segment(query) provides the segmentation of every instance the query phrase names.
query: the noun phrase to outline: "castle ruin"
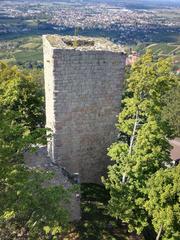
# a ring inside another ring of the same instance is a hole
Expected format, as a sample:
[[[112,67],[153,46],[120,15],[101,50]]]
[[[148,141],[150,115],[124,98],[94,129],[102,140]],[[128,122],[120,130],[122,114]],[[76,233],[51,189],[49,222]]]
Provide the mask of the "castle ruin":
[[[116,135],[115,123],[117,122],[117,116],[120,110],[120,104],[122,93],[126,56],[120,47],[104,39],[84,37],[76,37],[52,35],[45,35],[43,38],[44,60],[45,85],[46,107],[46,127],[52,129],[53,136],[51,140],[48,144],[48,152],[52,161],[57,163],[71,173],[79,173],[80,178],[80,182],[100,183],[101,176],[105,175],[109,160],[107,156],[107,148],[115,141]]]

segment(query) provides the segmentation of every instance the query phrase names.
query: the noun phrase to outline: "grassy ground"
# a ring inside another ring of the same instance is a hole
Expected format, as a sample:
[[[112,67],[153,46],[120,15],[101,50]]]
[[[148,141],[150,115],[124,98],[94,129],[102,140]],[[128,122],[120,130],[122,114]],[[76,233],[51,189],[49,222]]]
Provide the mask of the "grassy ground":
[[[134,234],[129,234],[127,231],[127,227],[119,221],[111,217],[108,213],[106,208],[109,196],[106,190],[101,186],[93,184],[81,184],[81,205],[82,217],[80,222],[74,226],[73,226],[71,230],[67,236],[62,239],[67,240],[76,240],[80,239],[85,240],[136,240],[144,239],[141,237],[139,237]]]
[[[28,68],[32,66],[40,66],[42,67],[43,62],[43,58],[42,41],[41,36],[30,36],[28,37],[23,37],[17,38],[13,40],[0,41],[0,60],[4,60],[7,62],[14,64],[22,65],[23,67]],[[144,53],[146,49],[152,49],[153,52],[158,56],[173,56],[174,60],[175,68],[179,68],[180,64],[180,42],[176,41],[178,42],[172,43],[140,43],[136,45],[128,46],[127,47],[128,50],[130,46],[131,48],[139,52],[140,54]]]
[[[35,36],[33,36],[29,37],[23,37],[12,40],[6,41],[0,41],[0,60],[4,60],[9,63],[22,65],[27,68],[28,64],[36,65],[40,64],[42,65],[43,60],[42,41],[41,37]]]
[[[153,47],[152,45],[145,48],[148,49],[146,48],[152,49],[152,50],[154,53],[155,54],[160,57],[160,56],[164,57],[163,56],[167,57],[169,56],[173,58],[174,66],[174,70],[177,70],[180,66],[180,43],[162,43],[158,44],[153,44]]]
[[[174,64],[174,70],[176,71],[180,66],[180,41],[176,41],[178,42],[170,43],[140,43],[136,45],[128,46],[127,49],[129,50],[130,47],[134,50],[138,52],[140,54],[144,54],[147,49],[151,49],[156,56],[161,57],[172,57]]]

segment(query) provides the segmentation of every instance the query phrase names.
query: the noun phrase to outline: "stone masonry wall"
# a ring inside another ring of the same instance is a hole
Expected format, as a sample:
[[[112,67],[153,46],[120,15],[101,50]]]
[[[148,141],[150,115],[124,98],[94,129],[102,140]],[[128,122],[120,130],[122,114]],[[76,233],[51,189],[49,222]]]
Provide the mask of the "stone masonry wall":
[[[53,47],[45,35],[43,39],[44,49],[45,88],[46,96],[46,126],[53,130],[53,137],[49,145],[48,149],[51,159],[67,169],[71,173],[80,173],[80,182],[89,182],[100,183],[101,176],[105,174],[109,160],[107,156],[107,149],[116,138],[116,134],[115,125],[120,108],[120,103],[122,92],[123,81],[125,65],[125,54],[121,52],[115,52],[108,50],[91,50],[63,49]]]
[[[25,162],[28,167],[47,171],[49,172],[53,172],[54,175],[52,179],[45,182],[45,186],[51,185],[53,186],[60,185],[64,187],[66,189],[72,189],[75,185],[76,183],[70,179],[69,178],[69,177],[65,175],[62,168],[55,164],[53,164],[47,155],[47,150],[46,146],[38,146],[37,150],[35,152],[31,152],[27,151],[24,154]],[[80,202],[79,192],[78,190],[71,193],[70,201],[68,203],[64,203],[64,207],[66,208],[68,212],[70,217],[70,221],[77,221],[81,219]]]

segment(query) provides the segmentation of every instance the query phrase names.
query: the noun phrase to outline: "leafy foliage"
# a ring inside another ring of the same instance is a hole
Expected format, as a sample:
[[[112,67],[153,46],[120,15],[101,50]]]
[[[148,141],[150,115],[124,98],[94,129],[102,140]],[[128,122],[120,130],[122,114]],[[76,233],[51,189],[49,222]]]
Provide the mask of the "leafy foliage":
[[[32,144],[43,143],[45,138],[45,130],[41,129],[35,130],[30,133],[29,129],[21,124],[18,124],[6,115],[1,113],[0,132],[0,191],[1,189],[0,202],[1,207],[0,212],[0,238],[3,239],[28,239],[49,239],[49,237],[53,235],[57,236],[61,233],[63,228],[67,225],[68,215],[62,204],[68,201],[69,193],[61,186],[52,186],[47,183],[53,176],[51,172],[46,172],[36,169],[28,169],[24,163],[23,154],[24,149],[32,148]]]
[[[151,52],[149,51],[132,66],[130,76],[127,81],[127,89],[123,103],[123,109],[119,115],[117,127],[119,131],[118,141],[109,148],[108,153],[114,163],[108,167],[108,178],[103,181],[107,189],[109,189],[111,198],[109,202],[109,210],[112,216],[120,219],[128,224],[130,232],[136,230],[138,234],[142,232],[145,227],[149,225],[150,218],[145,207],[144,209],[144,203],[147,199],[147,188],[146,184],[148,179],[161,168],[165,168],[170,162],[170,146],[167,139],[173,136],[173,131],[168,122],[161,119],[161,108],[167,104],[163,98],[164,94],[176,84],[176,78],[171,71],[171,59],[159,59],[155,61]]]
[[[167,240],[172,239],[172,240],[179,239],[180,235],[179,231],[180,227],[180,188],[179,183],[180,169],[180,165],[169,169],[163,170],[162,169],[157,172],[148,180],[147,185],[147,189],[148,199],[145,203],[145,208],[149,214],[152,218],[152,222],[157,233],[162,227],[163,235],[163,240]]]
[[[8,240],[11,239],[27,239],[32,240],[37,239],[58,239],[66,227],[68,222],[68,214],[64,207],[68,201],[70,193],[61,186],[53,186],[48,183],[53,176],[52,172],[47,172],[34,168],[28,168],[25,163],[23,156],[25,151],[35,151],[37,144],[46,144],[46,129],[39,127],[43,125],[43,96],[38,84],[30,76],[26,76],[15,67],[9,67],[1,62],[0,69],[0,120],[0,192],[0,239]]]
[[[45,118],[44,103],[44,94],[39,82],[31,75],[25,74],[16,67],[15,66],[11,67],[8,66],[3,63],[0,63],[0,107],[1,111],[6,112],[11,112],[17,113],[15,118],[18,123],[22,123],[29,127],[30,130],[34,129],[37,127],[43,127]]]
[[[169,122],[173,127],[175,130],[175,135],[178,137],[180,137],[180,81],[178,81],[177,85],[173,87],[170,91],[167,92],[164,98],[166,102],[166,106],[163,109],[162,114],[162,118]]]

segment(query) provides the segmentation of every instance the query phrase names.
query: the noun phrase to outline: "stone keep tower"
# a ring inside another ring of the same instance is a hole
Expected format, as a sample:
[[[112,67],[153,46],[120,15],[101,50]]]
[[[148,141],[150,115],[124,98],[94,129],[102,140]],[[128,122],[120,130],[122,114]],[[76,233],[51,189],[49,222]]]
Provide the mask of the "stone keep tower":
[[[53,132],[52,140],[48,144],[48,152],[52,160],[59,164],[72,174],[79,173],[81,182],[89,182],[100,183],[101,176],[105,174],[109,160],[107,156],[107,149],[116,138],[116,134],[115,125],[120,108],[126,56],[120,47],[104,39],[94,38],[51,35],[44,35],[43,40],[45,81],[46,111],[46,127],[51,128]]]

